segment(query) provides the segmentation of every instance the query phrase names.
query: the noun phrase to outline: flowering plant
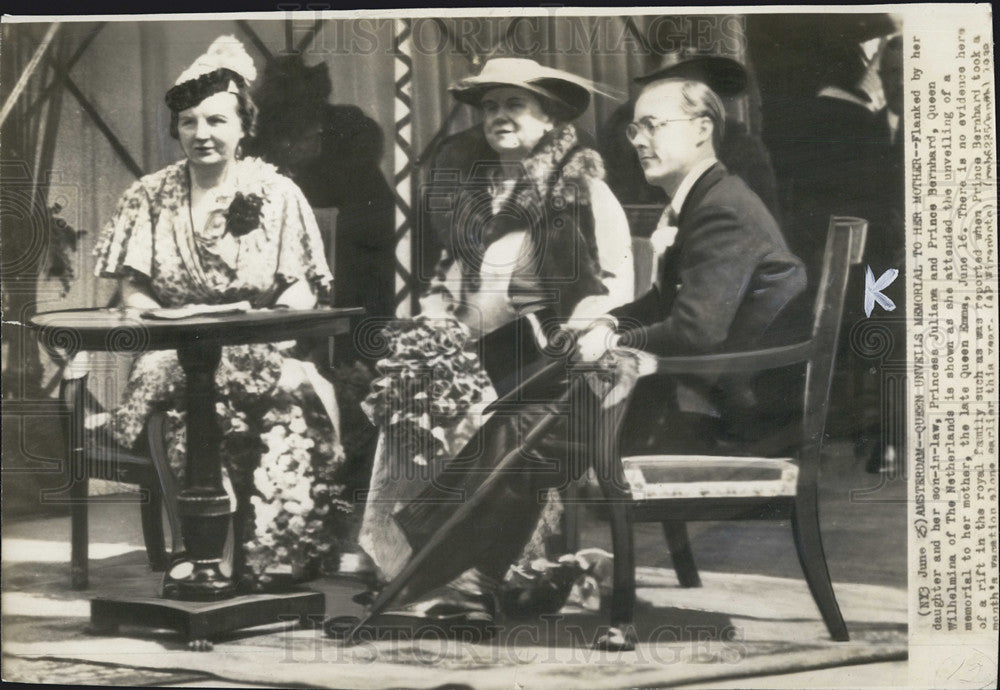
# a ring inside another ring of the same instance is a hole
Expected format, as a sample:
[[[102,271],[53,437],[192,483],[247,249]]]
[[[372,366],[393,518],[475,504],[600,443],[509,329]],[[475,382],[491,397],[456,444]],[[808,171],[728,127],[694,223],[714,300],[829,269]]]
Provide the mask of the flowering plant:
[[[435,319],[419,316],[414,319],[395,322],[387,326],[383,332],[391,350],[388,356],[378,362],[377,367],[382,376],[373,382],[372,391],[361,405],[372,423],[384,429],[398,449],[417,464],[425,465],[431,457],[442,457],[451,452],[446,432],[455,427],[465,418],[473,404],[481,402],[483,390],[491,384],[477,355],[468,348],[470,333],[466,326],[453,319]]]
[[[58,278],[62,287],[62,296],[65,297],[75,276],[74,263],[70,255],[77,250],[78,242],[82,236],[86,234],[86,230],[78,230],[70,226],[66,220],[57,216],[63,209],[62,204],[56,203],[49,209],[49,264],[47,272],[49,278]]]
[[[341,445],[331,442],[335,435],[328,420],[317,411],[294,404],[291,395],[282,394],[264,417],[264,427],[268,429],[261,437],[267,448],[253,474],[254,495],[250,499],[253,510],[253,541],[246,550],[246,565],[256,582],[265,583],[284,570],[292,579],[313,575],[317,571],[326,573],[335,571],[339,565],[340,537],[338,530],[352,510],[351,504],[340,498],[343,487],[334,482],[334,471],[344,461]]]
[[[345,458],[330,420],[319,404],[303,404],[315,395],[302,387],[288,388],[278,385],[282,370],[282,357],[273,345],[227,346],[216,378],[220,395],[215,407],[222,431],[220,454],[225,461],[225,470],[240,504],[247,509],[236,514],[243,517],[241,529],[245,547],[244,582],[252,588],[265,586],[277,579],[301,579],[338,569],[341,547],[345,545],[351,504],[341,498],[344,489],[333,477]],[[185,466],[185,414],[174,405],[166,410],[170,427],[168,431],[168,453],[174,473],[182,480]],[[172,397],[183,391],[172,389]]]

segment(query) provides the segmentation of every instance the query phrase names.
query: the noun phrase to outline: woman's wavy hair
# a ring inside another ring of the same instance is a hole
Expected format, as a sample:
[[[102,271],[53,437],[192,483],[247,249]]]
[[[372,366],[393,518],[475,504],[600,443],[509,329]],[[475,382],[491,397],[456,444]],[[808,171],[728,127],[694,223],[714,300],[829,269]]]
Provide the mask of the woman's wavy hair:
[[[236,84],[237,115],[240,119],[245,138],[253,137],[256,132],[257,118],[257,109],[244,79],[236,73],[224,68],[220,68],[197,78],[175,86],[168,91],[165,99],[171,112],[169,135],[175,139],[179,138],[178,124],[180,112],[196,105],[216,93],[228,91],[229,82]]]

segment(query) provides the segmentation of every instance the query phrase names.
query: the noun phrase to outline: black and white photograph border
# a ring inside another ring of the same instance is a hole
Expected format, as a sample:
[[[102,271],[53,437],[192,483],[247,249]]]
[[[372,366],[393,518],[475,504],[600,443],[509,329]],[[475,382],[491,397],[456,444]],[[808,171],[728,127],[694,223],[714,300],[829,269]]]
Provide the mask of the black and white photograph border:
[[[6,682],[173,687],[996,687],[998,625],[996,155],[992,17],[989,5],[340,10],[293,2],[268,13],[4,16],[0,25],[0,257],[2,261],[2,666]]]

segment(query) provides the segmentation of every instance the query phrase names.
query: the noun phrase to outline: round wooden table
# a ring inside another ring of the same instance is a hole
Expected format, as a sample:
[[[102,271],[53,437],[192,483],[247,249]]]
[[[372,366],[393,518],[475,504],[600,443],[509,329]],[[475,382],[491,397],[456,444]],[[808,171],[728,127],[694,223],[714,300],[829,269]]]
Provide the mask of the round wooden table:
[[[322,308],[309,310],[267,309],[228,314],[193,316],[175,320],[163,320],[144,317],[139,311],[115,309],[80,309],[41,313],[29,320],[44,346],[73,354],[80,351],[130,352],[175,349],[186,377],[187,447],[185,487],[178,496],[178,508],[186,554],[173,563],[163,582],[164,598],[192,602],[216,601],[232,597],[236,591],[231,569],[221,558],[232,518],[229,499],[223,487],[219,445],[222,437],[215,410],[217,393],[214,379],[223,346],[334,336],[349,332],[352,319],[364,313],[362,308]],[[131,610],[131,615],[150,615],[149,610],[144,613]],[[273,620],[273,609],[266,613]]]

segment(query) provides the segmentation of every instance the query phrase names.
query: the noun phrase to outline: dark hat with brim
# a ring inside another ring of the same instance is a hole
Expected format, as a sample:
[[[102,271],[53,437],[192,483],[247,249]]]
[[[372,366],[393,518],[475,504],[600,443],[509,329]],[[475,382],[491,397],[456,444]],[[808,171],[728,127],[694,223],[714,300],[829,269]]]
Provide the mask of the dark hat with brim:
[[[204,54],[199,56],[176,80],[173,87],[167,91],[165,98],[168,107],[175,113],[194,106],[210,96],[220,92],[239,93],[241,89],[246,89],[256,79],[257,71],[251,58],[240,41],[233,36],[227,35],[216,39]]]
[[[700,55],[685,57],[672,53],[666,55],[660,67],[652,72],[633,79],[637,83],[643,85],[663,79],[688,79],[704,83],[720,96],[727,97],[738,95],[745,90],[748,78],[744,66],[732,58],[710,55]]]
[[[479,107],[483,96],[492,89],[507,87],[521,88],[547,101],[557,118],[563,121],[570,121],[582,115],[589,105],[592,92],[613,95],[591,81],[561,70],[544,66],[532,60],[524,58],[495,58],[486,62],[480,74],[459,80],[449,87],[449,91],[458,101]]]
[[[882,13],[859,14],[855,13],[846,15],[828,15],[821,22],[823,33],[827,41],[836,42],[851,42],[862,43],[901,31],[901,21],[897,15]]]
[[[239,93],[239,88],[246,88],[246,83],[242,76],[227,68],[219,68],[211,72],[205,73],[176,85],[167,91],[164,100],[171,111],[177,113],[197,105],[207,98],[221,92]]]

